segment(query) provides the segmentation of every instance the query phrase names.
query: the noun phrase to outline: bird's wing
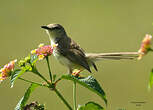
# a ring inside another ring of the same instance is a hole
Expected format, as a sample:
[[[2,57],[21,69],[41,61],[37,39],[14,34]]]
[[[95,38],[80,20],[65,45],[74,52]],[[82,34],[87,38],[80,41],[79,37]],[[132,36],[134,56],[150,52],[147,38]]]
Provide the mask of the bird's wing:
[[[66,57],[71,61],[79,65],[80,65],[86,69],[90,72],[91,72],[90,68],[85,55],[83,49],[79,47],[81,46],[77,45],[77,43],[76,43],[72,40],[70,40],[70,44],[69,48],[66,52],[65,57]]]

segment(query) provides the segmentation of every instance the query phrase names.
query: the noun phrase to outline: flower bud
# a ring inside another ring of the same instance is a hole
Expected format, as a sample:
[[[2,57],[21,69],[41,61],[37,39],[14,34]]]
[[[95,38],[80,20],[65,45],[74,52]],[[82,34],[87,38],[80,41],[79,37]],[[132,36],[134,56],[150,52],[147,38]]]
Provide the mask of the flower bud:
[[[139,55],[138,60],[143,59],[141,58],[145,55],[150,51],[151,47],[151,42],[152,36],[148,34],[147,33],[141,44],[141,46],[139,50],[138,49]]]

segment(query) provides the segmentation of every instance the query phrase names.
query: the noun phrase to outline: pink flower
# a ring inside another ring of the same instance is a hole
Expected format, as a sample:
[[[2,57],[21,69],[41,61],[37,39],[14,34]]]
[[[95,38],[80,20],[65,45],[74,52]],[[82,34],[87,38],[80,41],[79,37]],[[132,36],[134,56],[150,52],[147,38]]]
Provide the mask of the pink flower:
[[[138,60],[142,59],[142,57],[148,53],[149,49],[151,49],[151,42],[152,36],[148,34],[147,33],[141,44],[141,46],[139,50],[137,51],[140,53],[138,59]]]
[[[11,71],[13,71],[15,63],[17,60],[14,60],[8,63],[9,64],[4,65],[4,67],[0,69],[0,82],[1,82],[11,75]]]
[[[32,54],[36,54],[38,56],[39,60],[41,60],[48,56],[52,55],[54,47],[52,47],[49,45],[45,45],[45,47],[42,43],[41,45],[40,43],[39,48],[36,49],[31,51]]]

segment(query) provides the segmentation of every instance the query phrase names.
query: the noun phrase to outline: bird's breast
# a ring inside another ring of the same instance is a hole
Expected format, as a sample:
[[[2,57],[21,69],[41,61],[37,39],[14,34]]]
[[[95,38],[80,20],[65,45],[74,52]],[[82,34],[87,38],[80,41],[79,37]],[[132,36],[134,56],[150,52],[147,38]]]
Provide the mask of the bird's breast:
[[[83,67],[71,61],[66,57],[65,56],[66,52],[64,55],[63,51],[62,53],[60,49],[61,49],[61,45],[59,44],[58,44],[58,48],[57,46],[53,51],[53,54],[56,59],[63,65],[67,67],[72,69],[76,69],[79,68],[79,69]],[[56,43],[52,42],[52,45]],[[59,47],[60,47],[60,48],[59,49]]]
[[[69,66],[68,67],[72,64],[71,63],[69,60],[70,59],[68,59],[64,56],[61,54],[55,49],[53,52],[54,57],[62,64],[65,66]]]

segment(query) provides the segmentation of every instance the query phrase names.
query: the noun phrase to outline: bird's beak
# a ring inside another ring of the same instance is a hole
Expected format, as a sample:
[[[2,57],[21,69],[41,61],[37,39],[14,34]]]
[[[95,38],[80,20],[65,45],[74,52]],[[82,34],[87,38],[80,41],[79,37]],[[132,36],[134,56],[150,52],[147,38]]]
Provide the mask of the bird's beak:
[[[45,26],[41,26],[41,28],[46,29],[51,29],[49,27]]]

